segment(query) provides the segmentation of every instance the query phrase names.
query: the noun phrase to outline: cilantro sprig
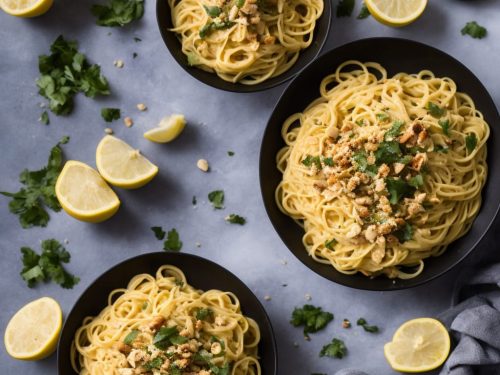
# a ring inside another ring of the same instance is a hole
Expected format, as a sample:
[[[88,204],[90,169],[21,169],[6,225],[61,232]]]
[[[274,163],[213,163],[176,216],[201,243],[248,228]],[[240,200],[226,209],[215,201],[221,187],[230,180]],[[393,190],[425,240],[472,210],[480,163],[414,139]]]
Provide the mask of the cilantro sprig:
[[[232,224],[236,224],[243,225],[246,223],[246,219],[243,217],[239,215],[235,214],[229,214],[224,220]]]
[[[467,22],[465,26],[461,29],[461,34],[464,35],[468,35],[476,39],[481,39],[487,36],[487,29],[480,25],[475,21],[470,21],[472,22]]]
[[[91,12],[96,18],[96,24],[100,26],[115,27],[121,27],[126,25],[135,20],[141,19],[144,13],[144,0],[111,0],[106,5],[94,4],[91,8]]]
[[[312,305],[307,304],[300,308],[295,308],[292,314],[291,324],[296,327],[300,326],[304,326],[303,332],[306,337],[310,333],[314,333],[326,327],[327,324],[334,319],[334,315],[332,313],[323,311],[321,307],[317,307]]]
[[[102,108],[101,111],[101,117],[107,122],[112,122],[112,121],[120,119],[121,115],[121,112],[119,108]]]
[[[223,209],[224,207],[224,191],[222,190],[217,190],[213,191],[208,194],[208,198],[215,210],[216,209]]]
[[[179,234],[175,228],[172,228],[167,234],[167,238],[164,242],[164,250],[169,251],[173,251],[177,252],[181,250],[183,244],[181,240]]]
[[[347,354],[347,348],[342,340],[335,338],[333,338],[331,342],[323,347],[320,352],[320,357],[328,356],[328,357],[341,359],[342,358]]]
[[[366,320],[367,319],[361,318],[360,317],[357,321],[357,325],[360,326],[362,326],[365,331],[367,332],[374,333],[378,333],[379,331],[379,330],[378,326],[373,325],[369,325]]]

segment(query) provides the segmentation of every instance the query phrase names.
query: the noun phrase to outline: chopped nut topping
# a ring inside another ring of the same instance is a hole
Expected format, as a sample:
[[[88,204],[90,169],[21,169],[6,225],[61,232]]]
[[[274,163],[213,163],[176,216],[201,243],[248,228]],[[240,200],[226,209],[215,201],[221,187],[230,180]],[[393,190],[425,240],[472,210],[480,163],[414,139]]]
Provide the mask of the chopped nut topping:
[[[119,59],[117,60],[116,60],[113,62],[114,66],[121,69],[122,67],[123,69],[124,64],[123,60]]]
[[[132,118],[128,117],[125,117],[124,119],[124,123],[126,127],[131,127],[133,125],[133,121]]]
[[[202,171],[204,172],[208,172],[209,168],[209,165],[207,160],[203,159],[199,159],[197,163],[197,167]]]
[[[138,104],[137,105],[137,109],[140,111],[145,111],[147,110],[147,106],[145,104],[141,103],[140,103]]]

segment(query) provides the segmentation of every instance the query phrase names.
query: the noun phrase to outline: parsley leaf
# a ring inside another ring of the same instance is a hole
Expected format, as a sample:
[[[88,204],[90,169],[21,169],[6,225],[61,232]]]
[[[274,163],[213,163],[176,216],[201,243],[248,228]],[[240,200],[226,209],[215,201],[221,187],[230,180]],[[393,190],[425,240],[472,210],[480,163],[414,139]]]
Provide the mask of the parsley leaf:
[[[235,154],[235,152],[231,151],[227,151],[228,156],[234,156]]]
[[[186,337],[180,336],[176,326],[171,327],[161,327],[159,331],[155,335],[153,339],[153,344],[159,349],[163,350],[167,349],[171,345],[178,345],[187,342],[188,340]]]
[[[110,0],[107,5],[94,4],[91,8],[91,13],[97,17],[96,24],[100,26],[114,27],[126,25],[135,20],[142,18],[144,11],[144,0]]]
[[[103,119],[107,122],[112,122],[112,121],[120,119],[121,115],[121,112],[119,108],[102,108],[101,111],[101,115]]]
[[[132,343],[137,337],[140,332],[139,330],[135,329],[133,329],[130,333],[129,332],[125,338],[124,338],[123,342],[128,345],[131,345]]]
[[[362,326],[364,330],[371,333],[375,333],[379,332],[379,328],[376,326],[368,325],[367,321],[363,318],[359,318],[357,321],[357,325],[360,326]]]
[[[164,250],[169,251],[180,251],[182,247],[182,243],[180,240],[179,234],[175,228],[172,228],[167,234],[167,238],[164,242]]]
[[[473,38],[480,39],[484,38],[487,34],[487,29],[482,26],[481,26],[475,21],[470,21],[472,22],[467,22],[465,26],[461,29],[461,34],[464,35],[469,35]]]
[[[364,19],[370,16],[370,13],[365,3],[363,2],[359,13],[357,17],[357,19]]]
[[[365,151],[361,150],[353,154],[352,159],[356,165],[357,169],[361,172],[365,173],[365,172],[372,175],[376,175],[378,170],[378,168],[374,165],[369,165],[368,162],[368,157]]]
[[[50,124],[50,120],[47,111],[43,111],[40,117],[39,121],[43,124],[45,125],[49,125]]]
[[[401,131],[401,127],[405,124],[404,123],[403,121],[396,120],[398,121],[394,121],[392,126],[384,135],[384,140],[387,141],[391,141],[399,135]]]
[[[63,268],[62,263],[69,263],[70,259],[70,254],[57,240],[53,239],[43,240],[41,245],[42,251],[40,256],[30,248],[26,247],[21,248],[23,268],[20,274],[27,283],[30,288],[35,286],[38,282],[52,280],[64,288],[72,288],[80,279],[69,273]]]
[[[160,357],[157,357],[152,360],[149,361],[144,364],[144,368],[149,371],[153,370],[154,369],[159,369],[162,365],[164,363],[164,359]]]
[[[321,307],[315,307],[315,306],[306,304],[301,308],[295,308],[292,314],[292,319],[290,322],[294,327],[305,326],[303,331],[306,336],[310,333],[314,333],[326,327],[329,322],[334,319],[334,315],[329,312],[324,312]]]
[[[335,165],[335,164],[332,157],[326,157],[328,158],[323,158],[323,163],[327,166],[331,166],[331,167]]]
[[[161,226],[154,226],[150,228],[154,233],[156,238],[159,240],[163,240],[165,237],[166,232],[165,232]]]
[[[376,114],[376,118],[380,121],[385,121],[389,119],[389,115],[387,113],[383,112]]]
[[[208,198],[215,210],[216,209],[223,209],[224,207],[223,202],[224,204],[224,191],[220,190],[217,190],[213,191],[208,194]]]
[[[394,163],[399,161],[402,154],[399,143],[396,141],[385,141],[380,143],[376,152],[375,153],[377,164],[381,164],[385,163],[387,164]]]
[[[355,0],[339,0],[339,2],[336,9],[336,16],[339,17],[350,17],[353,11],[355,3]]]
[[[230,214],[224,219],[228,222],[232,224],[236,224],[243,225],[246,223],[246,219],[236,214]]]
[[[439,120],[438,123],[441,127],[443,131],[443,133],[447,136],[449,136],[449,126],[450,124],[448,119],[444,120]]]
[[[196,311],[195,316],[197,320],[201,320],[203,321],[208,319],[209,318],[213,317],[213,310],[212,310],[209,308],[201,308],[197,310]]]
[[[446,109],[444,108],[439,107],[438,105],[432,102],[428,102],[426,108],[433,117],[437,118],[441,117],[446,113]]]
[[[421,174],[417,174],[409,179],[408,184],[413,187],[418,188],[424,185],[423,177]]]
[[[318,170],[321,170],[322,168],[321,162],[319,156],[314,156],[308,155],[302,160],[302,164],[308,167],[312,167],[314,164]]]
[[[204,8],[206,13],[212,18],[216,18],[217,17],[221,14],[222,10],[222,9],[217,6],[211,6],[203,5]]]
[[[389,177],[385,180],[388,191],[390,195],[390,203],[393,205],[397,204],[402,198],[410,196],[414,193],[415,189],[402,179],[398,179]]]
[[[476,133],[471,133],[467,135],[465,139],[466,147],[469,153],[470,153],[476,148],[477,142],[477,138],[475,134]]]
[[[200,38],[204,39],[207,36],[212,32],[216,30],[220,30],[227,29],[235,25],[235,22],[227,20],[220,22],[213,22],[205,24],[200,30],[199,33]]]
[[[326,248],[330,250],[334,250],[334,246],[338,243],[338,241],[334,239],[330,239],[332,240],[326,240],[324,244]]]
[[[346,354],[347,353],[347,349],[343,341],[335,338],[333,338],[331,342],[322,348],[320,353],[320,357],[326,356],[339,359],[343,358]]]
[[[410,224],[406,223],[404,227],[397,230],[392,233],[398,239],[400,243],[403,243],[412,239],[413,237],[413,228]]]
[[[68,142],[69,137],[63,137],[51,150],[47,164],[44,168],[36,171],[30,171],[26,169],[19,175],[19,181],[25,186],[15,193],[0,192],[3,195],[12,198],[8,205],[11,213],[19,215],[19,219],[20,223],[23,228],[29,228],[35,226],[45,227],[49,220],[49,216],[46,210],[47,207],[56,212],[60,211],[61,207],[55,193],[55,185],[60,172],[62,168],[62,150],[60,145]]]

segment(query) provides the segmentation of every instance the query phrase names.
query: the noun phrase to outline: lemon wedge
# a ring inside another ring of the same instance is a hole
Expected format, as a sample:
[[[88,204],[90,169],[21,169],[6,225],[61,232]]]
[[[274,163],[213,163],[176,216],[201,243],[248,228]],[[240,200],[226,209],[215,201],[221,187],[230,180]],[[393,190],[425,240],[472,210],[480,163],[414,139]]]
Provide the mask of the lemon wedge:
[[[67,161],[58,178],[55,187],[56,195],[61,205],[66,212],[77,219],[84,221],[97,223],[106,220],[115,214],[120,205],[119,199],[103,178],[94,169],[82,162],[71,160]]]
[[[180,114],[173,114],[162,119],[156,128],[150,130],[144,133],[144,137],[149,140],[153,142],[160,143],[165,143],[169,142],[178,137],[185,127],[186,123],[184,115]]]
[[[153,179],[158,172],[158,167],[152,163],[141,154],[139,150],[134,149],[129,145],[123,141],[111,135],[106,135],[100,142],[96,151],[96,162],[99,172],[106,181],[113,185],[124,188],[131,189],[138,188],[144,185]]]
[[[427,4],[427,0],[365,0],[365,4],[372,15],[376,20],[388,26],[399,27],[407,25],[419,18],[425,9]]]
[[[7,326],[4,337],[5,346],[8,354],[14,358],[25,360],[38,360],[46,357],[54,352],[58,339],[62,324],[62,312],[60,306],[54,299],[47,297],[43,297],[27,304],[23,307],[12,317]]]
[[[14,16],[21,17],[35,17],[43,14],[49,10],[53,4],[53,0],[0,0],[0,7],[7,13]]]
[[[430,371],[442,365],[447,358],[450,350],[450,338],[446,328],[437,320],[430,318],[418,318],[406,322],[399,327],[395,333],[391,342],[385,344],[384,349],[385,356],[391,367],[396,371],[416,373]]]

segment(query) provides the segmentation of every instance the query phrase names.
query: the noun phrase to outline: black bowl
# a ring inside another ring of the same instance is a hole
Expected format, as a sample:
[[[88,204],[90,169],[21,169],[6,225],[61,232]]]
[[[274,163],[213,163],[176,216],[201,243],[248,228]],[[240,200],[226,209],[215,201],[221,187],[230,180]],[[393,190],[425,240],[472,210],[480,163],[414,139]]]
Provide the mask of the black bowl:
[[[156,8],[157,20],[161,35],[168,49],[174,58],[186,72],[198,80],[210,86],[227,91],[247,93],[264,90],[274,87],[288,80],[293,77],[312,61],[320,52],[327,38],[330,27],[332,5],[330,0],[324,0],[324,10],[322,15],[317,21],[312,44],[306,49],[301,52],[295,64],[287,71],[280,75],[255,85],[246,85],[239,83],[233,83],[225,81],[216,75],[188,65],[187,58],[182,51],[180,41],[175,33],[169,31],[173,26],[171,18],[171,10],[166,0],[157,0]]]
[[[468,68],[454,58],[439,50],[424,44],[409,40],[394,38],[370,38],[349,43],[328,52],[321,56],[302,71],[288,86],[277,103],[267,125],[261,146],[260,161],[260,182],[263,199],[269,217],[275,229],[290,251],[311,270],[330,280],[343,285],[359,289],[374,290],[395,290],[417,286],[442,275],[463,260],[478,244],[489,228],[498,211],[500,203],[500,195],[496,190],[500,184],[500,149],[497,141],[500,137],[500,121],[499,114],[492,99],[482,84]],[[468,234],[453,242],[442,256],[425,259],[424,271],[418,276],[408,280],[391,280],[383,277],[369,278],[360,274],[346,275],[337,271],[331,266],[315,262],[307,253],[302,243],[303,229],[279,210],[275,202],[275,189],[283,177],[276,167],[275,156],[284,145],[281,135],[281,126],[288,116],[305,108],[308,104],[319,96],[319,86],[322,79],[327,75],[334,72],[338,65],[349,59],[380,62],[387,70],[390,76],[399,72],[415,73],[423,69],[430,69],[438,76],[448,76],[457,83],[458,90],[469,94],[473,99],[477,107],[483,114],[491,129],[491,135],[488,141],[488,158],[489,171],[486,184],[482,191],[483,205]]]
[[[157,252],[146,254],[131,258],[113,267],[100,276],[88,287],[77,301],[67,317],[62,331],[57,350],[58,364],[58,374],[63,375],[74,374],[70,360],[70,348],[76,331],[81,325],[84,318],[88,316],[96,316],[106,306],[109,293],[114,289],[126,287],[130,279],[139,273],[149,273],[154,275],[156,271],[161,265],[168,264],[179,267],[185,274],[190,285],[203,290],[216,289],[233,292],[240,300],[243,313],[252,318],[258,323],[261,331],[261,340],[259,344],[260,363],[264,375],[277,375],[277,348],[271,324],[262,305],[256,297],[247,286],[233,274],[216,263],[194,255],[178,253]]]

